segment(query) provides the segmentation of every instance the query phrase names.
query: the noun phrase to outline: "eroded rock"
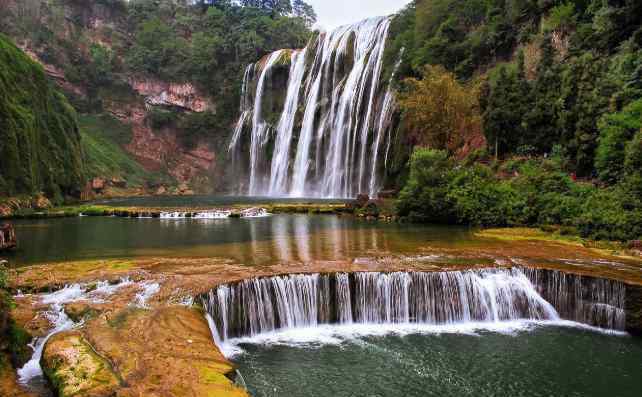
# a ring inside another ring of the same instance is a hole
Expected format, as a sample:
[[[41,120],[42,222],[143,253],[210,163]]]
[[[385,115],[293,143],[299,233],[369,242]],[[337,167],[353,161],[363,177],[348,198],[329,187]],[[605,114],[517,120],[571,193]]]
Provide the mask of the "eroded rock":
[[[120,385],[120,381],[112,369],[108,361],[96,353],[92,347],[79,332],[65,332],[53,336],[46,343],[41,361],[41,365],[45,374],[60,397],[75,396],[96,397],[111,396]]]

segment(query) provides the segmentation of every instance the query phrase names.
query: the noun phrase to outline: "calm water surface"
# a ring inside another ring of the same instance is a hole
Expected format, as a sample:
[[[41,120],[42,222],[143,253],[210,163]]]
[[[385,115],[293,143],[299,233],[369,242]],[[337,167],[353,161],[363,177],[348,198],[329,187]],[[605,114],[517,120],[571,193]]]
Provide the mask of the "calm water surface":
[[[247,384],[254,396],[326,397],[467,396],[516,396],[639,397],[642,393],[642,341],[631,337],[613,336],[572,328],[543,327],[533,331],[510,335],[485,332],[478,335],[453,334],[431,335],[384,336],[347,340],[340,344],[288,346],[284,345],[243,345],[245,353],[237,357],[236,361]]]
[[[340,199],[294,198],[257,197],[237,196],[220,196],[195,195],[191,196],[149,196],[118,198],[95,201],[95,204],[103,204],[118,207],[186,207],[205,207],[210,206],[214,207],[238,205],[250,205],[270,203],[280,204],[297,203],[329,204],[344,203],[350,200]]]
[[[472,241],[472,232],[465,228],[432,226],[389,224],[331,215],[275,215],[262,218],[238,219],[134,219],[111,217],[84,217],[38,220],[18,220],[14,222],[20,249],[8,258],[17,265],[37,262],[108,258],[151,256],[186,257],[218,257],[231,258],[249,265],[318,260],[339,260],[352,259],[361,255],[395,253],[411,254],[419,252],[422,246],[435,243],[446,245]]]

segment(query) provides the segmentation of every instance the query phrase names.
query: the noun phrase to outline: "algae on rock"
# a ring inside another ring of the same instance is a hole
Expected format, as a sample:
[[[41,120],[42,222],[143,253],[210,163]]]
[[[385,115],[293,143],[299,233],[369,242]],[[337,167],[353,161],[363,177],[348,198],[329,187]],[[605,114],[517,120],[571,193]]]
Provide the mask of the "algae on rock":
[[[108,361],[98,355],[80,334],[76,332],[66,332],[55,335],[49,339],[45,347],[41,361],[41,366],[57,393],[61,397],[80,396],[91,397],[110,396],[120,384],[119,380]]]

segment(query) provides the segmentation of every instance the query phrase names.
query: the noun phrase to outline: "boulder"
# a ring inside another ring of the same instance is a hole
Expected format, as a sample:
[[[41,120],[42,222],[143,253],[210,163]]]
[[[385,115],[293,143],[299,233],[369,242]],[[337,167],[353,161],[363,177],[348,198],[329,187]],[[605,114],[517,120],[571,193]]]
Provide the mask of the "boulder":
[[[119,387],[120,383],[109,362],[95,352],[93,348],[79,332],[64,332],[52,336],[46,343],[41,360],[41,365],[45,374],[55,390],[57,395],[61,397],[74,396],[97,397],[112,396]]]
[[[48,209],[52,207],[52,205],[49,199],[42,194],[39,194],[33,198],[31,205],[33,209],[39,210],[43,210]]]
[[[117,188],[126,188],[127,186],[127,182],[123,179],[119,177],[112,177],[110,181],[110,185]]]
[[[97,178],[93,178],[93,179],[91,183],[92,189],[93,190],[96,192],[100,192],[104,190],[105,186],[105,180],[102,178]]]
[[[17,241],[14,228],[11,224],[6,223],[0,226],[0,251],[12,249],[17,246]]]
[[[165,186],[161,185],[162,186],[159,186],[155,193],[157,195],[163,195],[167,194],[167,188],[166,190]]]

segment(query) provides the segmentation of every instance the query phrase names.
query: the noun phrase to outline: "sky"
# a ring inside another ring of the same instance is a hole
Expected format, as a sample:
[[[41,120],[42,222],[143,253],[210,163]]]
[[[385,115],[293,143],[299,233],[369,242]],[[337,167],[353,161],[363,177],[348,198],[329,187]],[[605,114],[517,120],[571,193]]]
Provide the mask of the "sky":
[[[327,30],[330,30],[339,26],[360,21],[367,18],[392,14],[400,9],[410,2],[410,0],[307,0],[307,2],[313,6],[318,16],[318,20],[317,27]]]

